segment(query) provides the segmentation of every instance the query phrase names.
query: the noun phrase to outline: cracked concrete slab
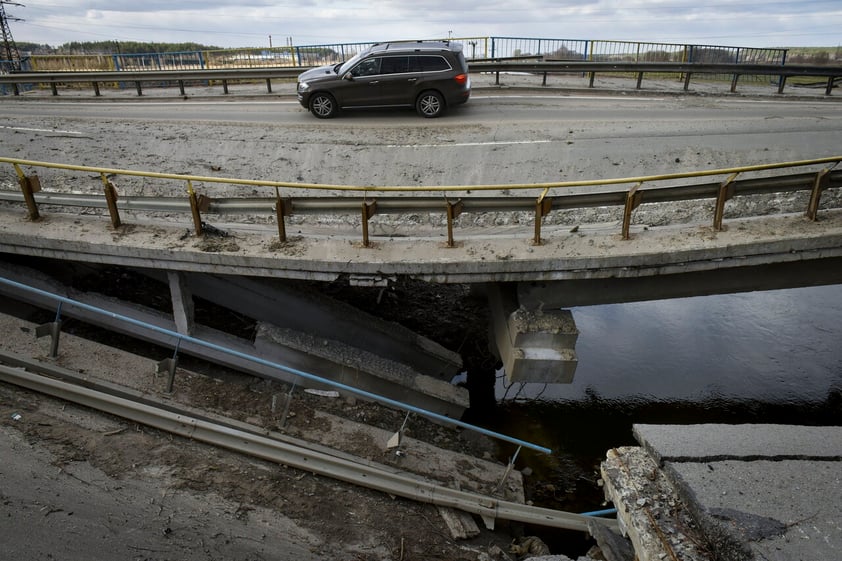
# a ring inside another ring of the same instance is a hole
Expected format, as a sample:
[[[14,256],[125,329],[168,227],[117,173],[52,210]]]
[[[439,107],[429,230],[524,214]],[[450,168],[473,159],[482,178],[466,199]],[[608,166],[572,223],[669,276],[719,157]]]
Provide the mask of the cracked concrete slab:
[[[825,560],[842,558],[842,472],[837,461],[759,460],[750,462],[731,460],[719,462],[666,463],[665,471],[720,559],[727,561],[762,560],[766,561]]]
[[[824,460],[842,460],[842,430],[838,427],[819,427],[765,424],[743,424],[739,425],[705,424],[687,426],[638,424],[634,426],[634,436],[657,462],[701,462],[731,459],[751,460],[756,459],[781,460],[785,459]]]
[[[817,427],[780,425],[739,425],[703,424],[690,426],[670,425],[635,425],[634,434],[648,454],[657,462],[698,525],[710,548],[720,561],[774,561],[842,559],[842,426]]]

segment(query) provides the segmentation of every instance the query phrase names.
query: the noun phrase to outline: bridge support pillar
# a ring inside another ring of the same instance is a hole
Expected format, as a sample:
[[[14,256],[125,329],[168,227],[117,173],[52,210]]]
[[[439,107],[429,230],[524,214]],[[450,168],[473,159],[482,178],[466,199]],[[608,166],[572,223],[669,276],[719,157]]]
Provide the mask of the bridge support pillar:
[[[578,336],[578,332],[570,310],[548,310],[540,308],[529,309],[519,304],[515,287],[511,285],[494,284],[488,286],[488,296],[492,319],[492,336],[509,382],[544,383],[572,383],[577,365],[575,346]]]
[[[179,272],[167,271],[167,278],[170,290],[172,303],[174,321],[178,332],[185,335],[192,335],[194,331],[194,304],[193,297],[184,274]]]

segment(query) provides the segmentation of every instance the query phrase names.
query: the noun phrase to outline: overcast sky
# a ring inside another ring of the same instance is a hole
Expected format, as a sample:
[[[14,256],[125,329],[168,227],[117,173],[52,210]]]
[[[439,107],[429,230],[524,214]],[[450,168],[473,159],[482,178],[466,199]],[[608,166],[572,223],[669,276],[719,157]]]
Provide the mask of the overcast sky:
[[[6,14],[26,21],[9,21],[14,39],[57,46],[70,41],[123,41],[192,42],[223,47],[269,47],[287,44],[304,45],[408,39],[455,38],[495,36],[567,39],[595,39],[765,47],[819,46],[834,47],[842,45],[842,0],[741,0],[484,0],[371,0],[239,0],[63,0],[5,0],[25,5],[5,4]]]

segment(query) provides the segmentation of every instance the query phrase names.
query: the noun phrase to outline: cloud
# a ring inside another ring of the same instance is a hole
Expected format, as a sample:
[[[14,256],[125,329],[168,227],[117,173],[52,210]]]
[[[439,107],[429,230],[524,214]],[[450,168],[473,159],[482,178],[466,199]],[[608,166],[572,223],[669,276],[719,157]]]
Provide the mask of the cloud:
[[[481,3],[464,0],[434,0],[422,3],[409,3],[404,0],[304,0],[300,1],[248,0],[237,4],[220,0],[146,0],[106,0],[55,2],[14,7],[14,15],[27,21],[11,23],[16,40],[57,45],[71,41],[121,40],[167,42],[195,42],[226,47],[267,46],[270,36],[285,39],[291,37],[295,44],[328,44],[377,41],[404,38],[478,37],[493,36],[618,40],[671,43],[724,44],[739,46],[838,46],[842,21],[842,5],[838,0],[768,1],[628,0],[491,0]]]

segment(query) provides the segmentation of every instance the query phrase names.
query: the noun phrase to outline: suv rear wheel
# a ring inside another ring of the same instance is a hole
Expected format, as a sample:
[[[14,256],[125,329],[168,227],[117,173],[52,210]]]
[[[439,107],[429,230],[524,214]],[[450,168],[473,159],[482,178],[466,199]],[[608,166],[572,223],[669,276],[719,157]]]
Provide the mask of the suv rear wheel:
[[[316,117],[324,119],[334,117],[338,111],[338,107],[336,101],[330,94],[324,93],[317,93],[312,95],[309,101],[309,106],[310,110]]]
[[[416,101],[416,109],[418,114],[426,118],[434,118],[443,114],[445,109],[445,102],[443,96],[435,90],[430,90],[421,93]]]

